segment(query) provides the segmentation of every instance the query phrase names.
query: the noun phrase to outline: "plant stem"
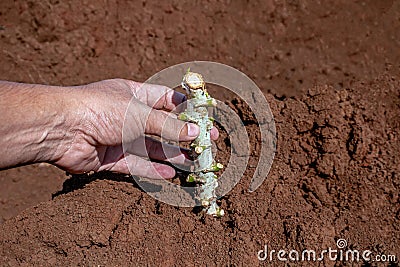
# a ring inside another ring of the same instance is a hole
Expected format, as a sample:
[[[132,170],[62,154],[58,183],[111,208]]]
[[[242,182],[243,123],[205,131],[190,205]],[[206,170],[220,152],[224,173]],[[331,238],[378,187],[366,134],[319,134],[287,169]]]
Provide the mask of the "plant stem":
[[[217,176],[214,172],[223,168],[223,165],[214,161],[211,148],[212,146],[210,134],[214,120],[208,116],[208,107],[216,106],[216,100],[209,95],[205,87],[205,83],[201,75],[188,70],[184,77],[183,76],[182,87],[185,89],[188,96],[187,109],[178,116],[182,120],[189,121],[197,124],[200,128],[200,135],[192,142],[191,146],[197,156],[194,172],[188,175],[187,182],[196,182],[200,184],[198,188],[199,192],[199,199],[206,213],[218,217],[224,216],[224,210],[220,208],[216,202],[217,199],[215,190],[218,186]]]

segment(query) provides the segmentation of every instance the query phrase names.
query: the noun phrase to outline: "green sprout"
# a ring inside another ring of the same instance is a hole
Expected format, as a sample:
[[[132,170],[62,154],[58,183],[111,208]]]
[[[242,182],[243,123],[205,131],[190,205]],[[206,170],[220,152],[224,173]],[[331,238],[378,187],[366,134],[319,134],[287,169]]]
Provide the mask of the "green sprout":
[[[208,112],[207,107],[216,106],[217,102],[206,90],[204,80],[200,74],[192,72],[191,73],[189,68],[187,72],[183,77],[182,86],[186,91],[188,98],[187,109],[177,117],[181,120],[196,123],[200,128],[200,135],[192,142],[191,147],[196,153],[198,163],[193,173],[189,174],[187,178],[187,182],[193,182],[198,183],[199,200],[204,209],[207,214],[217,217],[222,217],[224,214],[224,210],[219,207],[217,203],[217,197],[215,191],[218,186],[217,175],[213,173],[222,169],[223,165],[219,163],[215,162],[211,149],[212,144],[210,137],[210,132],[213,126],[214,118],[208,116]]]
[[[187,114],[186,114],[183,112],[179,114],[178,117],[179,120],[188,121],[188,117]]]
[[[221,163],[214,163],[209,167],[211,168],[207,169],[208,171],[212,172],[216,172],[220,170],[224,167]]]

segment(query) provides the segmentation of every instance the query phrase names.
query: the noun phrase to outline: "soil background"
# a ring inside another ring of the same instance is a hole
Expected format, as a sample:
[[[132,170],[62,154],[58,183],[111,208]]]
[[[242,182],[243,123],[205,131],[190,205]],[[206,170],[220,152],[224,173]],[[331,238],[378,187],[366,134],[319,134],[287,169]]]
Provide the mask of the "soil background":
[[[336,241],[341,238],[346,239],[350,249],[371,250],[374,254],[393,254],[400,258],[399,134],[400,125],[400,1],[273,1],[127,1],[60,1],[54,0],[32,1],[4,1],[0,6],[0,80],[57,85],[77,85],[110,78],[122,78],[143,81],[161,69],[184,61],[205,60],[221,62],[241,70],[256,82],[265,94],[275,118],[278,139],[276,157],[268,177],[255,193],[246,191],[257,164],[260,140],[257,123],[252,113],[240,99],[228,99],[222,90],[211,91],[215,97],[228,103],[242,118],[250,135],[251,157],[243,179],[220,203],[227,213],[222,219],[202,218],[197,212],[187,208],[176,208],[156,201],[136,187],[131,178],[107,173],[71,177],[51,165],[41,164],[0,171],[0,265],[59,265],[112,266],[143,265],[174,266],[216,265],[253,266],[267,264],[257,259],[257,252],[263,248],[292,250],[336,248]],[[322,266],[375,265],[398,266],[398,263],[363,263],[322,261],[313,264]],[[228,143],[222,129],[222,135],[217,143],[219,160],[227,160]],[[275,259],[272,264],[285,265]]]

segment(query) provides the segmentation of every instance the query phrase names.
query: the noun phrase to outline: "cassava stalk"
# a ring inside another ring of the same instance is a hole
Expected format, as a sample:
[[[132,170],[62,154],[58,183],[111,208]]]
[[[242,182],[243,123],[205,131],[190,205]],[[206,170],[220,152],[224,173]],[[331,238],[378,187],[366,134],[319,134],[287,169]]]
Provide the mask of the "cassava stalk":
[[[224,216],[224,210],[219,207],[216,201],[217,199],[215,190],[218,186],[217,176],[214,172],[223,168],[222,164],[216,162],[213,158],[211,147],[212,145],[210,137],[210,132],[213,126],[213,118],[209,117],[207,107],[217,106],[216,100],[209,95],[205,87],[205,83],[201,75],[190,71],[190,68],[183,77],[182,86],[185,89],[188,96],[187,109],[179,115],[179,119],[196,123],[200,128],[200,135],[190,144],[197,157],[196,165],[193,173],[189,174],[187,181],[198,183],[199,199],[206,213],[218,217]]]

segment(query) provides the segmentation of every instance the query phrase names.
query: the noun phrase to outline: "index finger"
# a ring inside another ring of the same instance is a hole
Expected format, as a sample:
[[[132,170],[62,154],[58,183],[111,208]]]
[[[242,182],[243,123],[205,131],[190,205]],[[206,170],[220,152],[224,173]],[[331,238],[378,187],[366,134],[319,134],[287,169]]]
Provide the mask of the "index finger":
[[[185,95],[170,88],[169,87],[160,85],[143,83],[138,83],[135,89],[134,87],[134,92],[137,98],[142,102],[151,107],[155,109],[162,109],[170,111],[176,109],[177,112],[183,111],[186,108],[182,104],[187,100]]]

